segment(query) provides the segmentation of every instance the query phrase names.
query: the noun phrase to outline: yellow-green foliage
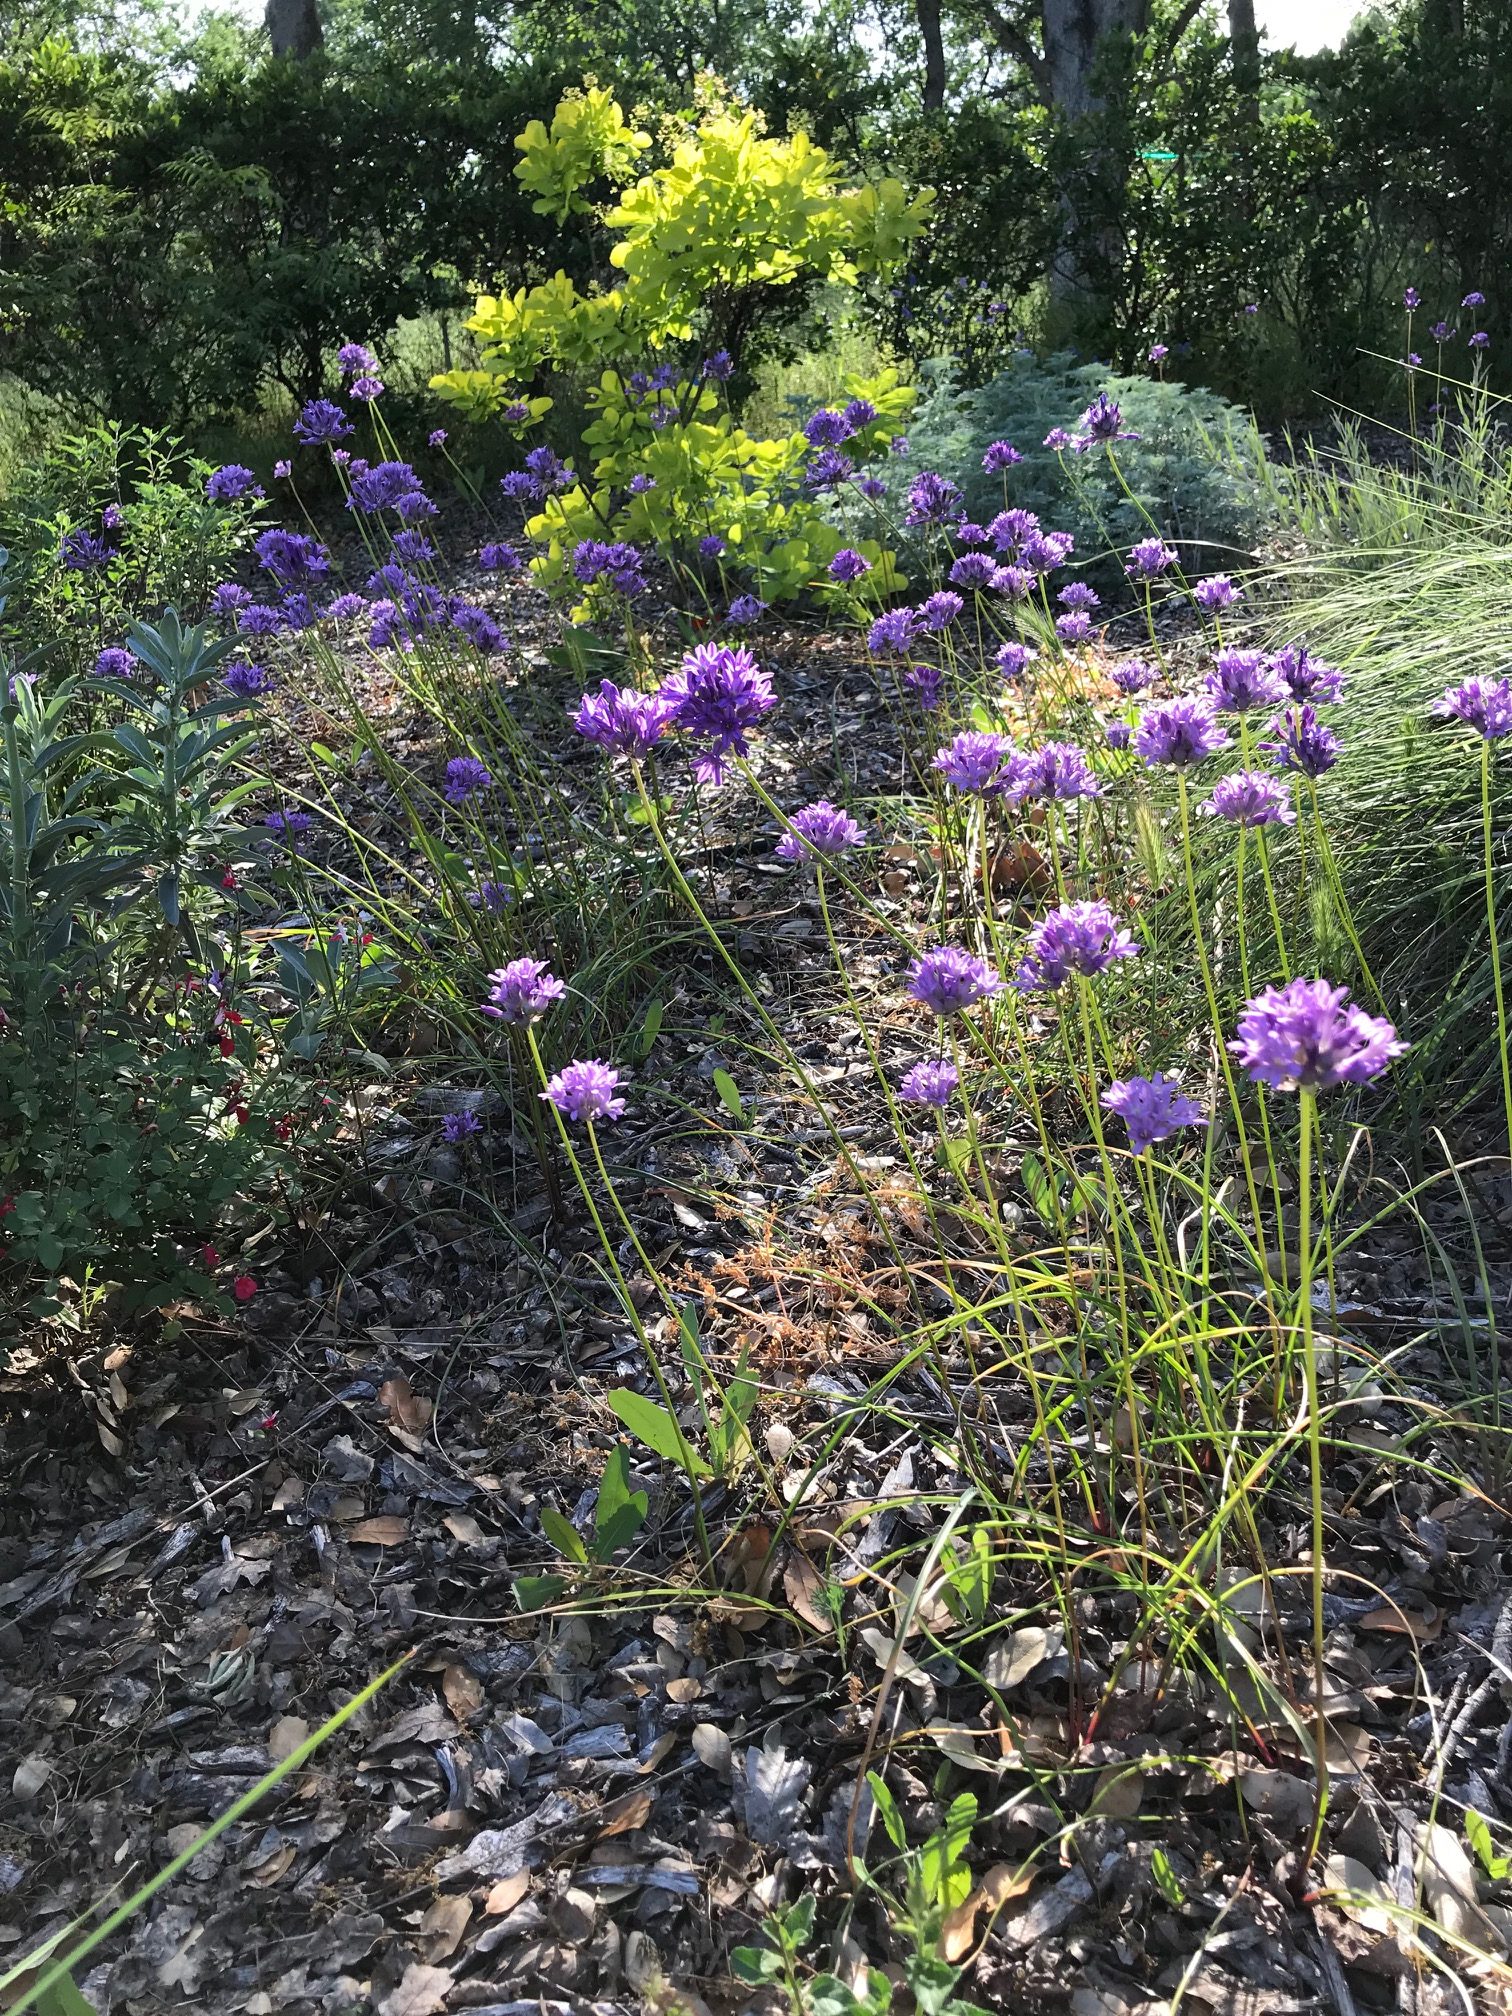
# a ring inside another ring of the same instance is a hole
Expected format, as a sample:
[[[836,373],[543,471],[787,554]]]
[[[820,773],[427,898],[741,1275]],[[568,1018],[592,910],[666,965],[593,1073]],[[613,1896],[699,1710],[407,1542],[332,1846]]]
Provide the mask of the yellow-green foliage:
[[[631,375],[673,349],[741,325],[742,306],[777,288],[824,282],[846,286],[893,270],[928,218],[930,193],[911,195],[894,179],[844,186],[831,159],[804,136],[767,138],[753,115],[717,108],[685,128],[664,164],[629,182],[649,137],[632,130],[606,91],[565,97],[548,127],[534,120],[518,138],[518,178],[536,193],[535,209],[559,219],[590,207],[582,192],[596,181],[620,189],[603,218],[619,235],[608,256],[617,282],[582,291],[564,274],[508,297],[481,296],[468,326],[479,339],[484,367],[437,376],[433,388],[474,420],[504,415],[518,425],[528,385],[547,369],[596,373],[582,455],[593,458],[591,476],[549,502],[527,528],[544,549],[532,564],[548,583],[561,579],[580,538],[649,540],[673,551],[710,533],[719,533],[765,600],[788,597],[814,581],[841,542],[818,506],[798,493],[808,447],[800,433],[768,440],[750,436],[732,417],[717,386],[691,374],[647,397]],[[912,394],[891,371],[845,389],[875,406],[878,418],[846,445],[854,461],[880,451],[911,409]],[[891,557],[873,549],[879,586],[891,576]],[[634,476],[650,477],[656,487],[628,494]],[[542,417],[547,401],[530,399],[530,419]]]

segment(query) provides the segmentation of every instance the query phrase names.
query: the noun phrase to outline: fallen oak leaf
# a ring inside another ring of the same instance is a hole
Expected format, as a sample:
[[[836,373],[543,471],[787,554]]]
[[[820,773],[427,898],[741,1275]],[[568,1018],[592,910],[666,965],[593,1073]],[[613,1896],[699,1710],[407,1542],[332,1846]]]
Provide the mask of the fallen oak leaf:
[[[1026,1894],[1034,1883],[1037,1872],[1032,1865],[998,1864],[989,1869],[980,1883],[963,1902],[948,1913],[943,1921],[939,1945],[940,1957],[953,1964],[958,1963],[970,1949],[975,1939],[975,1922],[980,1912],[986,1908],[993,1916],[1014,1898]]]
[[[344,1535],[351,1543],[387,1547],[401,1544],[409,1538],[410,1530],[409,1520],[397,1515],[377,1515],[360,1520]]]
[[[413,1961],[406,1969],[402,1979],[378,2005],[378,2016],[437,2016],[452,1985],[451,1970]]]

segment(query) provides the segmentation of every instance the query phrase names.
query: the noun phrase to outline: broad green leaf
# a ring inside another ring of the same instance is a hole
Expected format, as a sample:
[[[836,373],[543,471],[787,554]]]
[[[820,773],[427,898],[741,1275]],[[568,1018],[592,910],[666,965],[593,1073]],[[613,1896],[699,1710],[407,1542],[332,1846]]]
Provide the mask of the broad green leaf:
[[[906,1830],[895,1799],[883,1778],[874,1771],[868,1771],[867,1780],[879,1815],[890,1840],[900,1853],[907,1853],[908,1845]]]
[[[715,1088],[723,1104],[736,1120],[744,1122],[744,1111],[740,1093],[731,1075],[722,1068],[716,1068],[712,1075]]]
[[[513,1594],[520,1609],[525,1613],[539,1610],[556,1601],[567,1587],[566,1578],[557,1575],[519,1576],[513,1584]]]
[[[648,1004],[636,1042],[636,1055],[643,1059],[648,1055],[656,1040],[662,1026],[664,1015],[664,1004],[660,998],[655,998]]]
[[[702,1457],[691,1447],[675,1419],[662,1407],[628,1388],[614,1390],[609,1397],[611,1408],[629,1431],[655,1453],[674,1463],[691,1477],[710,1477],[713,1473]]]
[[[581,1565],[587,1565],[588,1555],[582,1539],[570,1521],[556,1508],[547,1506],[542,1508],[540,1515],[542,1528],[557,1551],[570,1560]]]
[[[632,1492],[629,1487],[628,1453],[624,1445],[619,1443],[610,1454],[601,1482],[595,1516],[595,1532],[592,1553],[595,1560],[605,1562],[621,1547],[629,1543],[646,1519],[649,1502],[648,1495],[642,1491]]]

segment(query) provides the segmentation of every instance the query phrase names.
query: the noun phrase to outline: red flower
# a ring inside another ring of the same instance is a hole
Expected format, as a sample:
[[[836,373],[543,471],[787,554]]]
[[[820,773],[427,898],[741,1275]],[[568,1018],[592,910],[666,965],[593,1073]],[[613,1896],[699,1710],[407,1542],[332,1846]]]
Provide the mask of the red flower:
[[[244,1104],[238,1104],[234,1109],[234,1116],[239,1124],[246,1124],[249,1118],[249,1108]]]
[[[222,878],[221,885],[223,889],[234,891],[240,886],[234,872],[229,867]]]
[[[205,1243],[200,1249],[200,1261],[207,1271],[213,1271],[220,1265],[220,1256],[216,1247],[210,1243]]]
[[[273,1131],[277,1139],[282,1142],[287,1142],[292,1136],[292,1122],[288,1115],[274,1123]]]
[[[261,1418],[259,1425],[262,1432],[270,1434],[275,1431],[279,1417],[277,1411],[273,1411]]]
[[[258,1284],[250,1274],[242,1274],[235,1277],[232,1284],[232,1292],[236,1301],[243,1304],[249,1302],[257,1292]]]
[[[235,1053],[235,1038],[229,1030],[224,1030],[219,1037],[219,1048],[221,1056],[229,1058]]]

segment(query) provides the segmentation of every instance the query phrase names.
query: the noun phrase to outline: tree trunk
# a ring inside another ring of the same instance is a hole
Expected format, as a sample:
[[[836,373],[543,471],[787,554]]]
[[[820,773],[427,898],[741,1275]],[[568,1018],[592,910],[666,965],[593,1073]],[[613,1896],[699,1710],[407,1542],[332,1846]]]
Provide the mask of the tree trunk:
[[[941,20],[941,0],[915,0],[916,14],[924,52],[923,109],[927,112],[939,111],[943,106],[946,84],[946,72]]]
[[[1048,101],[1065,119],[1074,120],[1097,108],[1094,82],[1094,70],[1099,48],[1106,39],[1142,32],[1147,23],[1147,0],[1040,0]]]
[[[265,21],[273,56],[303,62],[323,46],[324,38],[316,0],[266,0]]]

